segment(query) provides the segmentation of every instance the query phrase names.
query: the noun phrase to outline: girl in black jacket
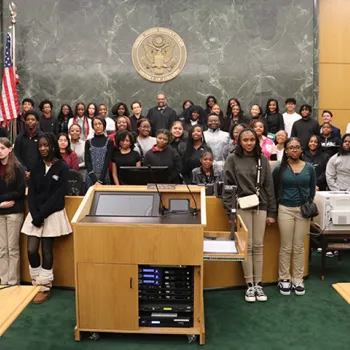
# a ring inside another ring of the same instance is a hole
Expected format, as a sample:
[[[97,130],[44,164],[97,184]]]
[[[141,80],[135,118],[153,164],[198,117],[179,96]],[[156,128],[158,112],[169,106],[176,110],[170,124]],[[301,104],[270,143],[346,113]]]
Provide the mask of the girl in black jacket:
[[[267,125],[268,137],[274,140],[275,136],[276,133],[280,130],[284,130],[285,127],[284,124],[283,116],[279,113],[279,109],[278,102],[276,99],[270,99],[267,101],[266,110],[265,108],[266,113],[264,118],[266,122]]]
[[[20,252],[19,243],[20,231],[23,220],[25,188],[25,178],[24,169],[17,160],[12,149],[12,145],[9,139],[0,137],[0,142],[0,285],[15,285],[20,283]]]
[[[175,121],[172,125],[171,129],[170,130],[170,146],[177,151],[181,158],[182,158],[186,149],[187,139],[188,139],[188,135],[187,131],[184,130],[184,127],[181,121]]]
[[[321,127],[321,137],[320,135],[322,150],[323,152],[328,154],[330,158],[331,157],[339,151],[340,147],[341,141],[339,137],[335,135],[332,129],[332,125],[328,122],[325,122]]]
[[[308,145],[304,153],[304,160],[312,164],[315,170],[316,174],[316,190],[321,191],[327,191],[326,172],[326,167],[329,160],[330,156],[322,151],[321,141],[320,136],[314,135],[309,138]]]
[[[38,146],[41,159],[33,169],[31,173],[28,194],[28,201],[29,211],[21,231],[28,236],[27,240],[29,267],[33,285],[41,286],[40,291],[34,299],[34,304],[40,304],[46,302],[50,295],[50,291],[54,277],[52,268],[53,262],[53,245],[54,237],[66,235],[72,232],[65,210],[65,196],[68,180],[68,166],[62,159],[55,135],[51,133],[43,133],[39,139]],[[42,249],[42,262],[38,252],[41,241]]]

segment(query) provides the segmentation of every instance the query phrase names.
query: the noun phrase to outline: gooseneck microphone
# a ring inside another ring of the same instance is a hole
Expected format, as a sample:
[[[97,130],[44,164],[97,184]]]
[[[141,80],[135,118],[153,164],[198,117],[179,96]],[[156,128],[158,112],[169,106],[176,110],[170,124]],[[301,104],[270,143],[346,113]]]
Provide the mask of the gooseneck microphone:
[[[186,186],[193,200],[195,205],[195,209],[191,208],[191,213],[193,216],[197,216],[198,215],[200,210],[199,210],[194,196],[183,175],[180,172],[179,175],[182,180]]]
[[[154,172],[151,165],[149,163],[147,166],[151,173],[154,183],[160,199],[160,212],[161,216],[164,216],[165,214],[166,209],[163,203],[162,198],[161,192],[159,190],[158,185],[156,179],[154,175]]]

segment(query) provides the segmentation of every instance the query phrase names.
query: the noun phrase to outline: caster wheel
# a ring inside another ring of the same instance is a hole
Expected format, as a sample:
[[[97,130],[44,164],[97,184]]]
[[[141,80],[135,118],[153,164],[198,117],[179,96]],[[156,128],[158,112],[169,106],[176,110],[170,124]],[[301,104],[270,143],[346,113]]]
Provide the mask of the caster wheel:
[[[97,332],[91,332],[91,334],[89,338],[91,340],[96,341],[100,339],[100,334]]]
[[[197,339],[197,336],[193,334],[191,335],[187,335],[188,340],[188,344],[194,343]]]

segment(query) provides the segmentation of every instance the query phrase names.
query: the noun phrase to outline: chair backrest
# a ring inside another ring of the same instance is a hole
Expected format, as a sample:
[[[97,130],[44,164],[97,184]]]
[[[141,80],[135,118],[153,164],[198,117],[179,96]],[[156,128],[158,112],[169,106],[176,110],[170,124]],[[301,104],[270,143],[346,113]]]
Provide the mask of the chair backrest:
[[[70,169],[68,175],[68,183],[67,188],[66,195],[73,196],[81,196],[85,195],[85,183],[82,174],[75,170]]]

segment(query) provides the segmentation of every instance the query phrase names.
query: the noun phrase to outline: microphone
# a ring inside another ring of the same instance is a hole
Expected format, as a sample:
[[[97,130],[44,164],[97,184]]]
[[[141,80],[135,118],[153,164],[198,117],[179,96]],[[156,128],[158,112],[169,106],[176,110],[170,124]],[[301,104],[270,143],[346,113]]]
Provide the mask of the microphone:
[[[160,212],[161,216],[164,216],[165,214],[166,209],[163,203],[162,198],[161,192],[159,190],[157,182],[155,178],[153,170],[151,165],[149,163],[147,166],[151,173],[157,191],[160,199]]]
[[[193,200],[195,205],[195,209],[192,209],[191,207],[191,212],[193,216],[197,216],[200,210],[199,210],[194,196],[183,175],[180,172],[179,175],[182,180],[186,186]]]

